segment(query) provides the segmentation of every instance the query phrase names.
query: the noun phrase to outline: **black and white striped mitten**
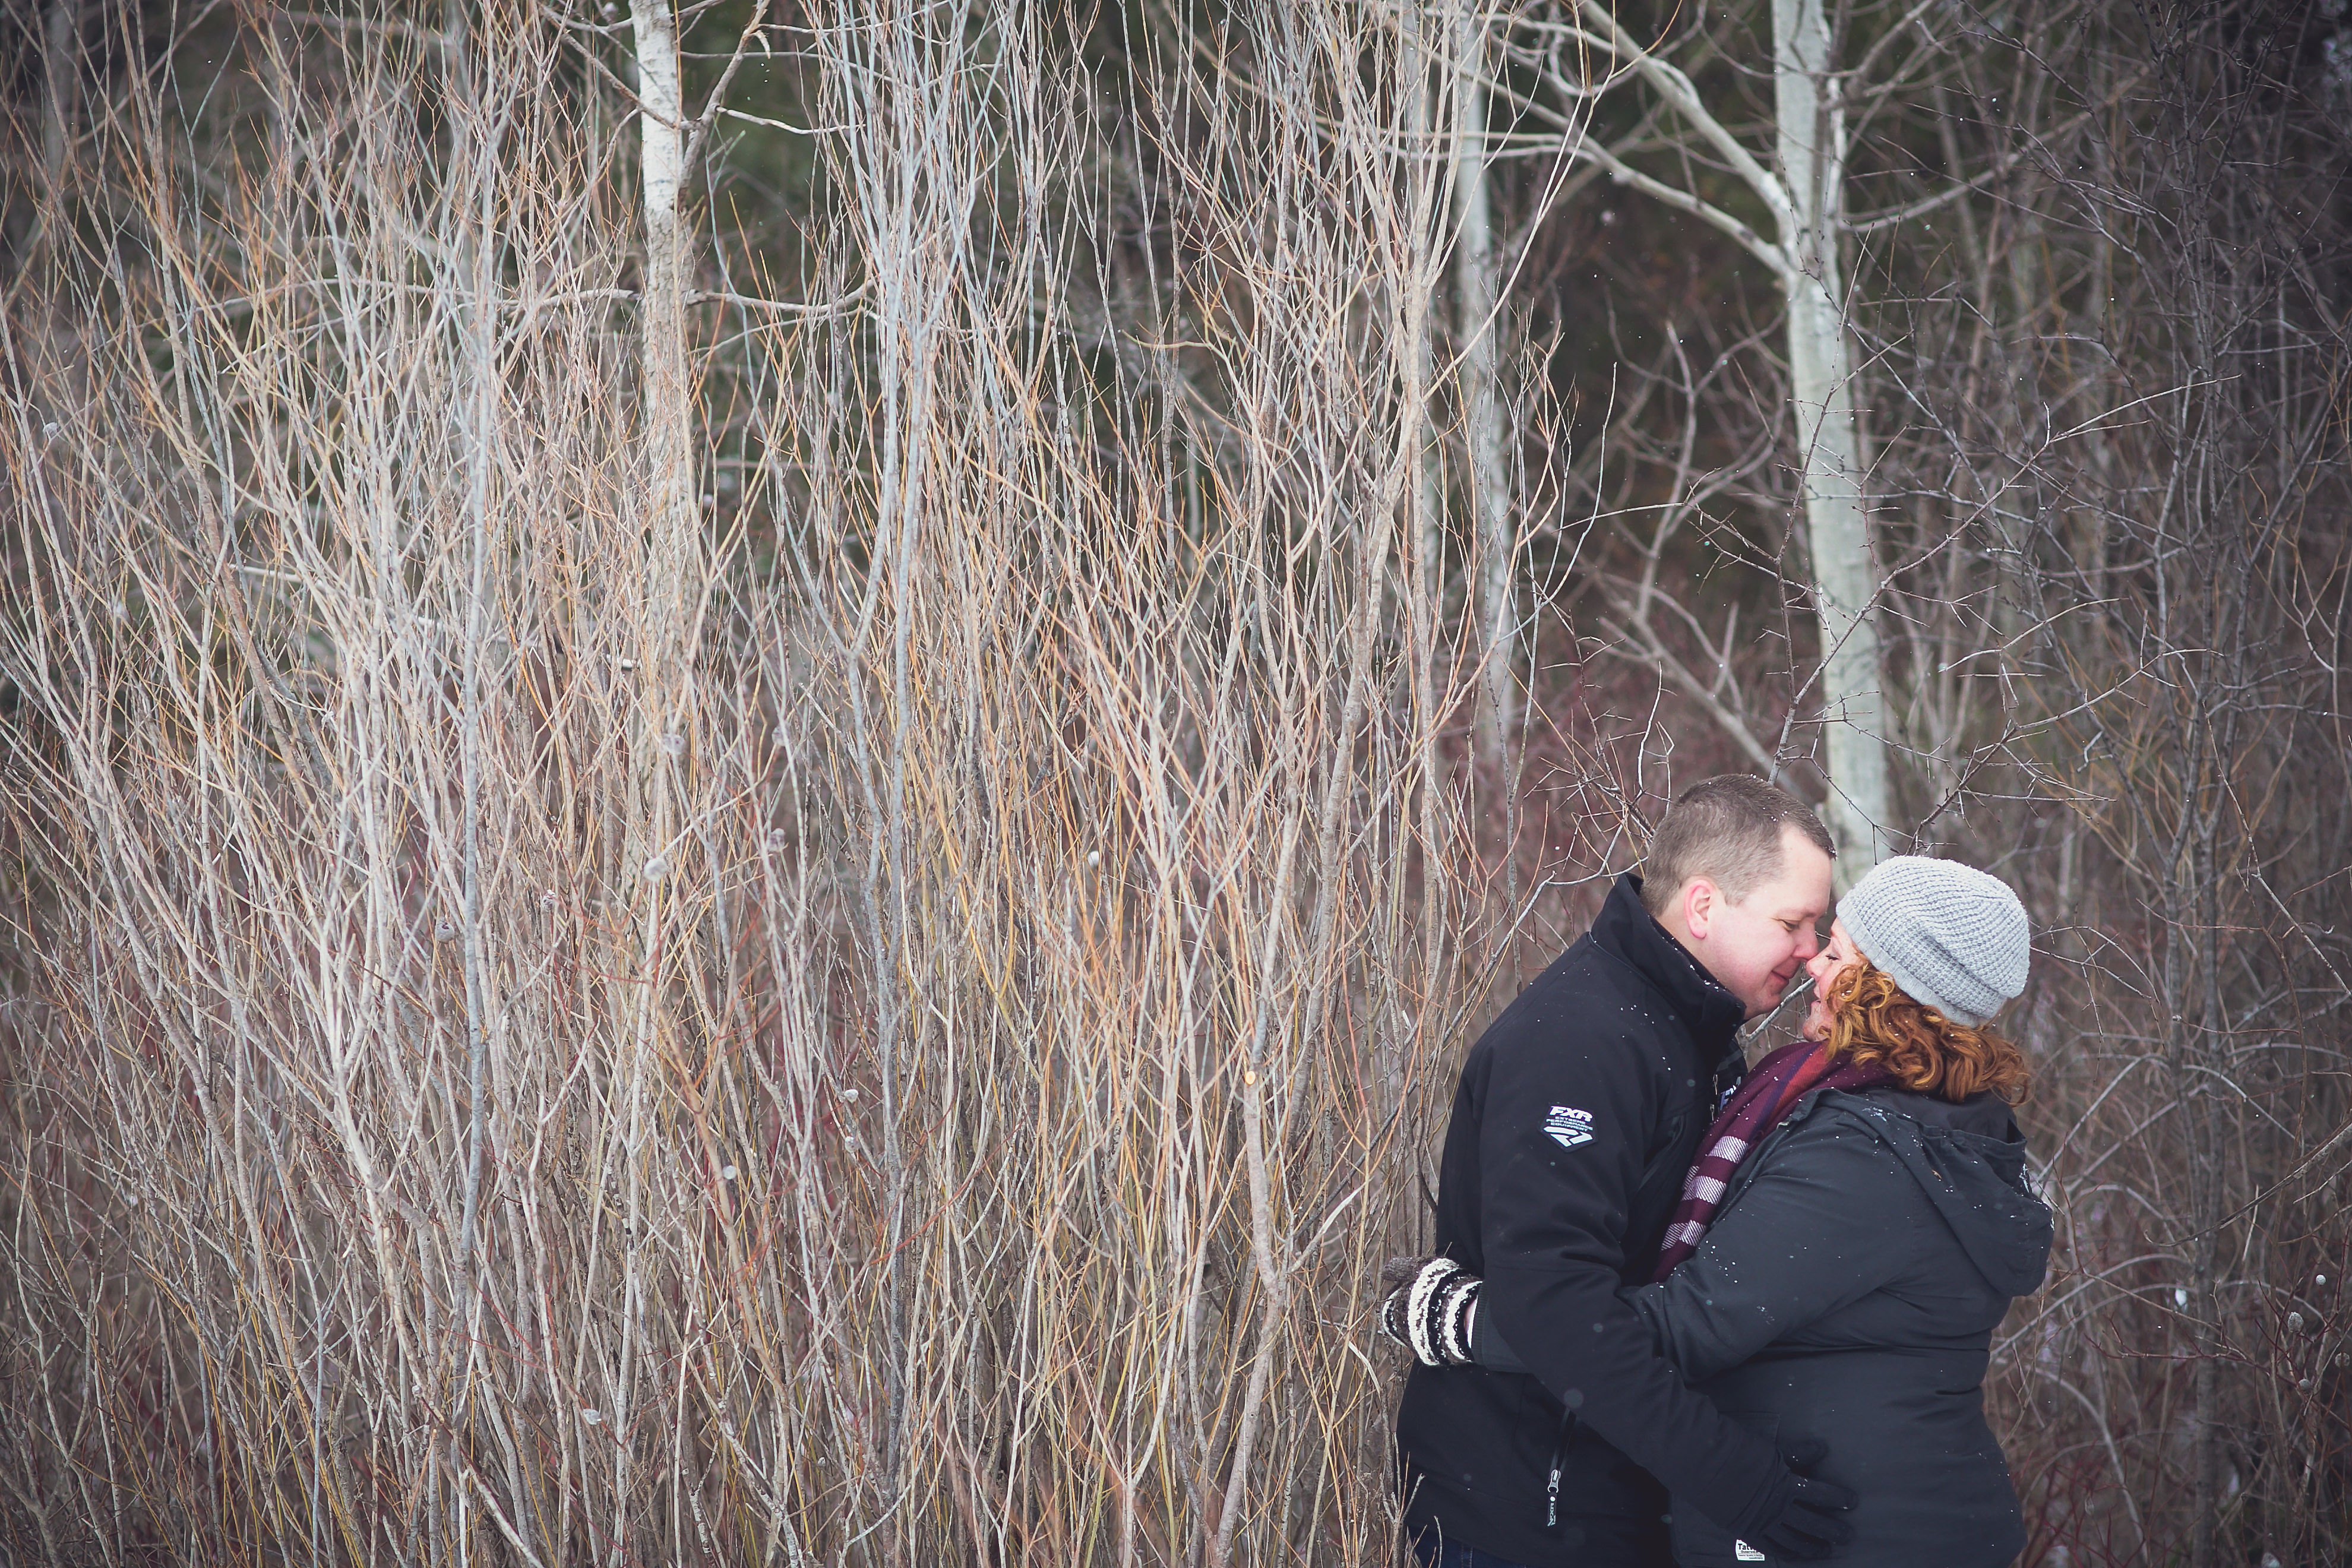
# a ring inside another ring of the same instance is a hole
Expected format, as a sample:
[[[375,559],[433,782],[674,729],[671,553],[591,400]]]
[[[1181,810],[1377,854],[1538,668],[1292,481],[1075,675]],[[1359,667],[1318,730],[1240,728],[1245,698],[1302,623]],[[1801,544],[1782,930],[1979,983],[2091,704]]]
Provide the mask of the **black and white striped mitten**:
[[[1382,1269],[1382,1279],[1393,1287],[1379,1310],[1379,1329],[1384,1336],[1410,1350],[1422,1363],[1433,1367],[1468,1364],[1473,1361],[1470,1333],[1482,1279],[1444,1257],[1391,1259]]]

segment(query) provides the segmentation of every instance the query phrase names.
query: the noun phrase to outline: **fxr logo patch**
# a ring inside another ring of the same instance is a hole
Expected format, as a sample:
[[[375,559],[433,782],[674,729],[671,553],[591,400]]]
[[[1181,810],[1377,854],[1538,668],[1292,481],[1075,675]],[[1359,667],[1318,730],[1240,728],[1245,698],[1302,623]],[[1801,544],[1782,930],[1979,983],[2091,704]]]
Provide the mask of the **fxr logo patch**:
[[[1569,1107],[1555,1105],[1549,1109],[1545,1118],[1544,1131],[1565,1148],[1572,1148],[1592,1141],[1593,1117],[1589,1111]]]

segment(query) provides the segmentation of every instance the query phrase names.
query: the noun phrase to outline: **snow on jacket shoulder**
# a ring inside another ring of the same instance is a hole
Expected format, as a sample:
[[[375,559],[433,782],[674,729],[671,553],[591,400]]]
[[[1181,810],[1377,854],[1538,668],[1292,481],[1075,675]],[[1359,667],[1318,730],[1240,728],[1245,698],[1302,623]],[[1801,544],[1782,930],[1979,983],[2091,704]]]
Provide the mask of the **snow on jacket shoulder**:
[[[1836,1555],[1846,1568],[1909,1567],[1930,1560],[1942,1568],[2001,1568],[2025,1545],[2017,1499],[2004,1458],[1983,1417],[1981,1387],[1991,1334],[2014,1298],[2040,1288],[2051,1247],[2051,1215],[2024,1180],[2024,1145],[2006,1106],[1988,1094],[1958,1105],[1892,1089],[1810,1095],[1741,1166],[1699,1251],[1664,1281],[1626,1293],[1664,1355],[1730,1418],[1766,1438],[1822,1437],[1830,1448],[1817,1473],[1855,1489],[1854,1541]],[[1734,1536],[1678,1495],[1673,1507],[1675,1556],[1681,1568],[1726,1568],[1759,1559],[1735,1555]]]
[[[1731,1523],[1777,1508],[1790,1480],[1776,1454],[1696,1394],[1654,1351],[1650,1331],[1619,1294],[1647,1276],[1696,1146],[1713,1113],[1716,1071],[1728,1059],[1744,1010],[1646,913],[1631,876],[1619,881],[1596,924],[1495,1020],[1465,1058],[1444,1147],[1435,1241],[1440,1250],[1486,1278],[1481,1307],[1526,1353],[1533,1376],[1460,1368],[1411,1370],[1398,1421],[1409,1530],[1433,1531],[1532,1568],[1662,1556],[1666,1485],[1706,1498],[1714,1515]]]

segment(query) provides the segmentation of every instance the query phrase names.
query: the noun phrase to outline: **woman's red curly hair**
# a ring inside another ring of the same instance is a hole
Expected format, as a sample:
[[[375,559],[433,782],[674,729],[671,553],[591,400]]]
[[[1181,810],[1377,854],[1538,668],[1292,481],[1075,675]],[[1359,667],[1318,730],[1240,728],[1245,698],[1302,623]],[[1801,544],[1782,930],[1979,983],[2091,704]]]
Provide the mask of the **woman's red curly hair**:
[[[1832,1058],[1847,1058],[1860,1066],[1883,1065],[1901,1088],[1956,1102],[1990,1089],[2013,1106],[2027,1098],[2031,1072],[2024,1053],[2011,1041],[1987,1029],[1958,1025],[1906,994],[1889,974],[1863,958],[1832,979],[1827,998],[1832,1018],[1827,1051]]]

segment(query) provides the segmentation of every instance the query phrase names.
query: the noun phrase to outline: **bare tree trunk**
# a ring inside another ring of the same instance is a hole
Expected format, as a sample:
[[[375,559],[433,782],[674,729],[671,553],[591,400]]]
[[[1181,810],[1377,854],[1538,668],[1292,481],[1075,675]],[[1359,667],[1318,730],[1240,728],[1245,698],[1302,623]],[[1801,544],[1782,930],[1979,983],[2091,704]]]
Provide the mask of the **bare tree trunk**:
[[[2223,1501],[2220,1374],[2227,1350],[2221,1331],[2221,1240],[2223,1172],[2214,1085],[2219,1070],[2196,1071],[2187,1089],[2189,1131],[2194,1155],[2189,1174],[2190,1218],[2194,1228],[2190,1261],[2195,1360],[2192,1371],[2190,1411],[2194,1514],[2191,1531],[2190,1568],[2215,1568],[2219,1559],[2219,1522]],[[2202,991],[2194,1054],[2226,1065],[2226,1017],[2220,994],[2221,921],[2214,841],[2220,803],[2192,796],[2189,802],[2200,816],[2193,858],[2195,906],[2199,926],[2197,966]],[[2216,746],[2211,794],[2221,795],[2227,755]],[[2191,1034],[2185,1021],[2175,1029],[2183,1037]],[[2214,726],[2209,718],[2202,727],[2210,736]]]
[[[1423,7],[1408,4],[1401,14],[1403,34],[1398,68],[1406,144],[1412,154],[1403,165],[1409,184],[1404,206],[1411,226],[1402,257],[1408,280],[1405,300],[1401,439],[1409,445],[1412,462],[1407,532],[1411,554],[1407,598],[1417,722],[1422,726],[1423,767],[1433,792],[1437,786],[1433,687],[1436,621],[1442,613],[1444,584],[1442,523],[1429,416],[1432,371],[1433,218],[1437,184],[1426,173],[1434,141],[1429,87],[1431,44],[1423,30]]]
[[[464,1392],[451,1441],[451,1526],[462,1552],[479,1529],[467,1490],[454,1481],[467,1468],[478,1420],[498,1421],[495,1403],[475,1373],[485,1342],[480,1205],[488,1125],[488,963],[484,928],[481,809],[484,792],[484,663],[493,521],[490,487],[499,428],[495,372],[497,255],[494,233],[500,149],[481,100],[465,0],[445,0],[441,56],[448,102],[450,221],[456,236],[454,278],[467,300],[465,407],[458,418],[465,474],[463,522],[467,542],[467,583],[458,683],[459,807],[460,821],[457,919],[464,978],[467,1054],[467,1121],[457,1275],[465,1296],[451,1315]],[[290,115],[292,89],[279,76],[279,89]]]
[[[656,710],[666,721],[683,694],[684,672],[676,668],[677,650],[684,646],[698,546],[693,468],[689,448],[691,388],[687,360],[684,301],[688,247],[679,212],[687,145],[677,34],[669,0],[634,0],[632,8],[639,80],[643,195],[646,255],[643,298],[644,428],[649,487],[646,522],[646,672],[658,698]]]
[[[42,167],[47,179],[46,189],[53,194],[60,188],[65,164],[71,112],[78,92],[79,74],[74,56],[79,0],[51,0],[45,20],[44,62],[47,84],[42,118]]]
[[[1778,161],[1791,208],[1783,239],[1791,267],[1782,275],[1788,307],[1788,347],[1815,597],[1822,647],[1821,689],[1829,789],[1827,823],[1839,846],[1838,885],[1848,887],[1888,852],[1890,820],[1878,635],[1870,612],[1879,586],[1864,500],[1853,398],[1853,372],[1837,252],[1844,162],[1844,132],[1831,56],[1832,39],[1819,0],[1774,0]]]
[[[1459,235],[1456,262],[1461,393],[1469,455],[1476,589],[1475,613],[1482,667],[1475,730],[1479,756],[1497,780],[1503,777],[1516,705],[1512,646],[1516,607],[1513,592],[1514,538],[1500,389],[1496,272],[1485,153],[1486,38],[1483,18],[1467,9],[1458,16],[1455,177]]]
[[[637,632],[638,698],[633,731],[628,844],[624,877],[637,878],[640,982],[623,1018],[630,1040],[622,1152],[625,1214],[623,1318],[615,1425],[624,1431],[632,1415],[639,1359],[646,1353],[645,1146],[647,1139],[648,1072],[662,1026],[670,843],[675,832],[673,797],[684,763],[691,703],[685,658],[693,645],[698,534],[690,450],[691,410],[684,315],[687,243],[678,210],[688,148],[676,21],[671,0],[633,0],[646,248],[641,311],[641,415],[645,453],[644,566]],[[616,1450],[612,1540],[629,1541],[629,1447]]]
[[[44,15],[40,46],[43,71],[40,110],[39,175],[37,181],[26,181],[28,199],[21,209],[12,200],[1,207],[9,221],[0,237],[18,269],[6,279],[11,294],[27,279],[42,279],[53,271],[68,174],[68,164],[79,108],[80,78],[78,58],[78,0],[52,0]]]
[[[1404,32],[1400,68],[1407,145],[1415,154],[1406,162],[1405,216],[1407,220],[1405,342],[1401,434],[1412,455],[1409,540],[1413,541],[1408,605],[1413,667],[1413,700],[1422,784],[1419,805],[1424,864],[1439,852],[1438,818],[1448,771],[1437,741],[1441,715],[1434,665],[1445,595],[1443,514],[1438,496],[1438,453],[1431,425],[1433,300],[1441,268],[1433,241],[1445,200],[1443,179],[1430,155],[1437,141],[1431,97],[1433,80],[1444,82],[1448,67],[1445,34],[1424,32],[1422,7],[1412,4],[1402,10]],[[1433,893],[1423,907],[1423,958],[1433,995],[1439,955],[1438,936],[1444,917],[1441,878],[1425,878]]]

